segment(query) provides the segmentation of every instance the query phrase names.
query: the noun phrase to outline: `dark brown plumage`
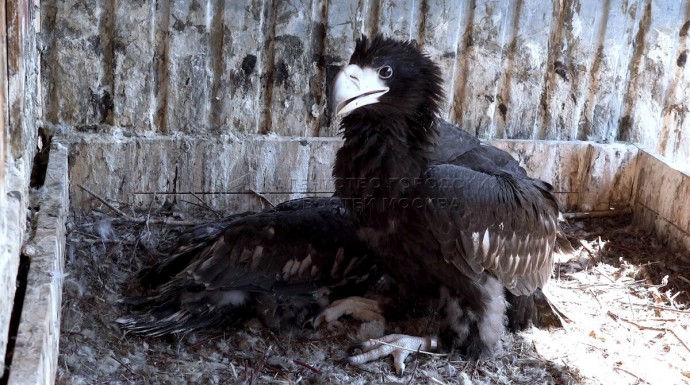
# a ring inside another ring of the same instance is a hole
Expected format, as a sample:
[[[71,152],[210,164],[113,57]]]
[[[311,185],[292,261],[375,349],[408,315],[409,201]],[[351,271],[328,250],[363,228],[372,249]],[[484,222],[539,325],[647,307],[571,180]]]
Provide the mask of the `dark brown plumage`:
[[[376,253],[385,272],[408,290],[441,299],[443,320],[442,343],[457,346],[473,358],[491,351],[505,328],[505,287],[515,304],[530,302],[518,297],[534,294],[550,277],[558,238],[562,238],[558,222],[558,206],[549,183],[528,177],[515,159],[503,151],[482,143],[459,128],[437,118],[443,95],[441,71],[438,66],[412,42],[402,42],[378,36],[370,40],[364,36],[358,40],[350,62],[336,78],[333,88],[336,113],[345,114],[340,124],[345,143],[337,154],[333,174],[336,179],[336,192],[353,216],[358,234]],[[518,327],[527,323],[531,315],[515,312],[512,326]]]
[[[143,270],[139,275],[142,284],[153,288],[153,293],[143,298],[126,300],[132,307],[132,313],[117,320],[121,327],[136,334],[157,336],[215,326],[235,324],[249,316],[258,316],[268,327],[277,328],[293,323],[300,324],[311,319],[320,309],[334,299],[361,293],[380,277],[367,248],[357,237],[350,217],[338,198],[304,198],[286,202],[263,212],[239,214],[220,221],[192,229],[181,237],[176,250],[165,260]]]

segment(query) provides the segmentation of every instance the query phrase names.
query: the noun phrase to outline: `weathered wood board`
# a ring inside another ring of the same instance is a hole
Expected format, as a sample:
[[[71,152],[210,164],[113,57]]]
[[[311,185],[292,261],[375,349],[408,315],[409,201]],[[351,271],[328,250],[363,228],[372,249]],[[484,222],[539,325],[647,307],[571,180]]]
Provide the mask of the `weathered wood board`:
[[[33,157],[37,149],[37,132],[36,125],[40,112],[39,81],[39,59],[36,49],[36,38],[33,21],[39,12],[38,4],[32,0],[22,0],[0,3],[0,376],[5,371],[5,352],[8,341],[10,319],[13,306],[20,252],[27,227],[27,216],[29,204],[29,188]]]
[[[101,125],[119,126],[129,135],[148,132],[160,134],[274,133],[285,136],[337,136],[337,128],[330,118],[327,92],[337,67],[348,61],[356,36],[379,33],[403,39],[416,39],[442,67],[446,81],[445,117],[484,139],[509,139],[622,141],[638,143],[668,157],[672,162],[687,163],[690,156],[690,121],[687,117],[690,83],[687,67],[690,0],[582,1],[478,1],[298,0],[275,2],[264,0],[221,1],[209,0],[141,2],[137,1],[43,0],[42,5],[42,95],[45,102],[45,120],[81,131],[106,133]]]
[[[52,143],[45,182],[38,192],[39,198],[39,209],[35,223],[35,230],[32,236],[23,247],[25,254],[31,259],[21,317],[16,339],[8,384],[15,385],[41,385],[54,383],[57,365],[62,293],[66,231],[65,224],[69,210],[68,147],[65,143]]]
[[[655,232],[659,237],[673,247],[690,251],[690,175],[687,170],[681,170],[674,167],[665,159],[645,150],[641,150],[637,162],[636,179],[633,200],[634,215],[636,224]]]
[[[77,186],[83,185],[104,198],[127,205],[146,207],[153,201],[159,205],[167,201],[197,201],[192,192],[212,206],[240,210],[257,208],[260,201],[254,192],[262,194],[275,203],[305,195],[328,195],[333,193],[331,170],[335,155],[342,142],[335,138],[289,138],[274,136],[258,136],[206,138],[185,136],[133,137],[111,136],[108,141],[97,135],[82,135],[80,140],[76,141],[71,156],[71,193],[73,206],[86,209],[102,206],[99,202]],[[553,184],[563,208],[568,211],[584,211],[617,209],[629,206],[635,172],[636,147],[624,143],[604,144],[581,142],[508,140],[495,140],[493,144],[508,151],[521,161],[530,175],[541,178]]]

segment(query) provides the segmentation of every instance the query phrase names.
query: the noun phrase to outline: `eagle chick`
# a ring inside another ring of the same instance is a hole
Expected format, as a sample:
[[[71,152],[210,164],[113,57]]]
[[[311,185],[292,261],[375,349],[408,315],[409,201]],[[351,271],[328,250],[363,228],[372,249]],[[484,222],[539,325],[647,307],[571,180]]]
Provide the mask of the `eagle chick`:
[[[358,39],[349,63],[335,76],[332,98],[336,114],[343,115],[340,123],[344,144],[337,154],[333,172],[337,194],[352,215],[358,234],[375,253],[383,270],[408,292],[440,299],[442,323],[439,342],[447,347],[454,346],[473,358],[491,353],[505,329],[506,302],[504,289],[513,300],[538,292],[551,276],[554,254],[565,239],[558,224],[558,204],[548,183],[530,177],[508,153],[481,142],[461,129],[438,118],[444,95],[440,68],[412,42],[402,42],[380,36]],[[385,345],[367,343],[364,347],[365,352],[349,360],[358,364],[392,353],[398,373],[402,371],[406,354]],[[424,349],[434,348],[436,338],[396,337],[383,340]]]

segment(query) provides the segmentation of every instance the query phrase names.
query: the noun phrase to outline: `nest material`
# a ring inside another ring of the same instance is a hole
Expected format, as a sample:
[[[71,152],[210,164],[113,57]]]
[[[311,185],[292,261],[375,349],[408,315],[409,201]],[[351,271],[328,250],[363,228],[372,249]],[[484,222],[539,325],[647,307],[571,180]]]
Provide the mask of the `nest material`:
[[[351,343],[382,334],[381,325],[363,324],[347,319],[316,330],[298,328],[274,332],[252,319],[236,329],[202,331],[159,339],[149,339],[123,334],[113,322],[127,310],[118,301],[132,290],[130,279],[136,271],[160,257],[155,251],[174,241],[184,226],[197,221],[167,213],[143,213],[136,219],[94,212],[87,214],[73,212],[69,223],[59,362],[56,384],[174,384],[193,383],[216,384],[489,384],[598,384],[676,383],[690,383],[690,296],[690,255],[668,252],[653,236],[633,229],[630,216],[572,221],[567,228],[568,236],[581,244],[577,258],[559,263],[545,291],[565,320],[565,328],[556,330],[529,330],[517,335],[506,334],[493,359],[476,362],[463,361],[458,355],[433,356],[417,354],[408,359],[405,377],[395,376],[390,360],[381,360],[360,366],[347,365],[342,361]],[[422,333],[430,320],[415,318],[388,324],[386,332]]]

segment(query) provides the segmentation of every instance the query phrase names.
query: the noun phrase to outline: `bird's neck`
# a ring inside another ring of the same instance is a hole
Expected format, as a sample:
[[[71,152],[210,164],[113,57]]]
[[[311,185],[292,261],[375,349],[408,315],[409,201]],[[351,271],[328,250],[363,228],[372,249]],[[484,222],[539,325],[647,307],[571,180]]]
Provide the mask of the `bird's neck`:
[[[344,130],[345,143],[337,154],[333,172],[336,182],[336,194],[345,200],[346,205],[354,206],[364,204],[363,210],[367,211],[366,203],[368,198],[377,203],[398,199],[408,194],[419,180],[428,165],[428,157],[436,136],[433,117],[428,119],[410,119],[394,118],[380,119],[348,115],[344,118],[341,125]],[[384,209],[375,205],[367,209],[379,211]],[[359,210],[354,207],[350,207],[354,212]],[[409,126],[416,123],[414,128]]]

